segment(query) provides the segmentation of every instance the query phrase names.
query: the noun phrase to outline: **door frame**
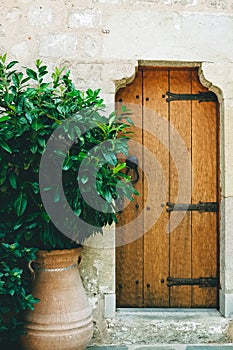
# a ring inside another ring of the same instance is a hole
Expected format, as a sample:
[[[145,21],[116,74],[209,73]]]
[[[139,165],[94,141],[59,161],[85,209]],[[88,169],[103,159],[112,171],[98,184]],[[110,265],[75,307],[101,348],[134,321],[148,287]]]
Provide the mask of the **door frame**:
[[[121,88],[123,88],[134,80],[137,71],[140,66],[175,68],[179,67],[183,68],[194,67],[198,68],[198,74],[201,84],[217,95],[220,104],[219,119],[220,136],[219,145],[219,189],[223,189],[224,180],[223,176],[224,164],[223,160],[224,158],[223,126],[223,119],[224,115],[223,106],[223,95],[221,89],[218,87],[213,85],[210,81],[205,78],[203,70],[203,64],[200,62],[175,62],[171,61],[167,62],[162,61],[151,61],[139,60],[131,69],[131,74],[119,80],[115,80],[115,93]],[[219,193],[219,243],[219,255],[218,253],[219,269],[220,286],[219,297],[219,310],[223,315],[227,317],[233,313],[233,294],[227,301],[227,296],[222,288],[222,285],[225,281],[224,267],[225,259],[225,246],[221,243],[225,242],[225,225],[224,206],[222,193]],[[105,317],[114,317],[116,309],[116,294],[112,293],[105,295]],[[114,273],[116,273],[116,266],[114,262]],[[114,250],[114,258],[115,256],[115,248]],[[114,102],[115,100],[115,95],[114,96]]]

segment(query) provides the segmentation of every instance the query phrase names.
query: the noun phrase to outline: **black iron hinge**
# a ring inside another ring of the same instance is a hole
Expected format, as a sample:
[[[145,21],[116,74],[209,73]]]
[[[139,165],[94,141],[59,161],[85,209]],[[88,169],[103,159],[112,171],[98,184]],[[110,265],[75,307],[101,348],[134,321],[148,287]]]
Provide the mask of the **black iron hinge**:
[[[216,202],[200,202],[196,204],[178,204],[167,202],[166,205],[166,210],[167,212],[178,211],[198,211],[199,213],[208,212],[217,212],[218,210],[218,203]]]
[[[167,280],[167,285],[168,287],[177,286],[185,286],[183,285],[192,286],[199,286],[199,288],[218,287],[218,278],[216,277],[209,277],[189,278],[178,278],[168,277]]]
[[[168,96],[166,99],[167,102],[176,101],[186,101],[190,100],[202,102],[218,102],[217,97],[214,93],[210,91],[204,92],[200,92],[197,94],[178,94],[167,91],[166,94]],[[166,97],[165,95],[162,96]]]

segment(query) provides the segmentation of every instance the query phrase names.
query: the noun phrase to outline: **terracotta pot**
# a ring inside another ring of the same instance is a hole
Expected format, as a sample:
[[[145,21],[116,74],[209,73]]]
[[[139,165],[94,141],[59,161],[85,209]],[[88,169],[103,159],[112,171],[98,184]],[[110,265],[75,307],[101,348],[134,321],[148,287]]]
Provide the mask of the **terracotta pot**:
[[[72,350],[85,349],[91,339],[93,332],[92,314],[80,277],[78,269],[78,262],[80,258],[81,248],[66,250],[38,251],[35,266],[35,277],[32,290],[32,295],[40,299],[39,303],[35,304],[35,309],[27,311],[24,319],[26,323],[26,334],[22,336],[21,341],[22,345],[25,350]]]

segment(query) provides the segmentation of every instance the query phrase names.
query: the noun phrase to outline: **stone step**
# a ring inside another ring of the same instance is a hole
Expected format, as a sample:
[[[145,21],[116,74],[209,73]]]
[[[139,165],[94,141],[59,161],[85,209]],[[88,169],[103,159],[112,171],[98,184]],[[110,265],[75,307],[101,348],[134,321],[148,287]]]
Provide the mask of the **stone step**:
[[[90,345],[95,346],[111,345],[118,346],[126,346],[127,348],[140,350],[147,346],[154,346],[150,349],[165,349],[162,344],[169,344],[171,350],[176,349],[177,344],[181,344],[179,349],[192,350],[191,346],[197,344],[201,350],[205,348],[200,347],[211,345],[213,350],[215,349],[213,346],[218,346],[216,349],[221,349],[222,344],[230,345],[233,349],[230,336],[229,338],[228,329],[230,320],[222,317],[218,311],[213,309],[205,310],[201,309],[189,310],[174,309],[172,310],[157,310],[147,311],[123,310],[117,311],[115,319],[107,320],[106,328],[102,333],[101,338],[94,338]]]
[[[86,349],[89,350],[219,350],[223,349],[228,350],[233,350],[233,343],[228,343],[224,344],[164,344],[158,345],[160,344],[152,345],[136,345],[138,344],[123,346],[90,346]]]

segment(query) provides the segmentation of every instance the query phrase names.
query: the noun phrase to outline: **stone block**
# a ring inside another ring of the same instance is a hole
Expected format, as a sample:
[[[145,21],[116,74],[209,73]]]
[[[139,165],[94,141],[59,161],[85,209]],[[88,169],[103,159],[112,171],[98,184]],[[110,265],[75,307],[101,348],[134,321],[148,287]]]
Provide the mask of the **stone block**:
[[[20,8],[16,7],[13,8],[7,13],[6,18],[9,23],[15,23],[20,20],[20,19],[22,15],[22,10]]]
[[[229,337],[233,343],[233,322],[231,319],[229,326],[227,330],[228,336],[229,334]]]
[[[37,27],[42,27],[47,26],[51,23],[53,18],[52,13],[52,8],[48,6],[44,5],[36,4],[32,4],[30,7],[28,14],[28,20],[31,25]]]
[[[60,32],[62,33],[44,34],[40,35],[39,39],[40,41],[39,54],[40,56],[51,57],[62,57],[62,58],[71,56],[75,56],[76,52],[77,44],[77,38],[75,34],[71,33],[66,33]]]
[[[228,1],[226,0],[208,0],[205,2],[207,7],[210,8],[219,10],[223,10],[227,9],[227,5]]]
[[[101,79],[101,71],[102,67],[98,64],[91,64],[85,63],[81,63],[74,66],[77,72],[77,77],[79,81],[86,85],[90,82],[89,87],[93,88],[92,86],[92,82],[96,82],[99,83]]]
[[[169,345],[165,344],[163,345],[156,345],[140,346],[136,346],[132,349],[135,350],[186,350],[186,345]]]
[[[156,5],[161,7],[166,6],[166,8],[177,7],[177,6],[182,7],[196,6],[197,4],[197,0],[129,0],[131,5],[132,4],[151,5],[151,6]]]
[[[66,60],[62,60],[61,65],[67,67],[68,67],[71,72],[71,76],[74,81],[77,88],[83,91],[84,91],[88,88],[95,89],[99,88],[101,84],[101,80],[100,73],[101,75],[102,66],[101,64],[85,63],[77,63],[73,61]]]
[[[88,60],[92,60],[101,57],[101,46],[102,44],[100,35],[96,35],[95,33],[91,33],[87,34],[83,33],[82,34],[78,34],[78,39],[77,50],[76,55],[77,59],[82,60],[85,62],[88,62]]]
[[[227,318],[233,318],[233,294],[227,293],[220,290],[220,310],[223,315]]]
[[[18,1],[24,4],[31,3],[31,0],[20,0]]]
[[[193,345],[187,346],[186,350],[225,350],[223,349],[228,350],[233,350],[233,345],[229,344],[223,344],[219,345]]]
[[[211,82],[211,84],[219,88],[222,92],[223,98],[226,99],[233,99],[233,63],[221,62],[203,62],[202,64],[202,68],[204,76],[207,81]],[[222,69],[223,65],[224,63],[224,75]]]
[[[30,56],[30,51],[28,45],[26,41],[24,41],[17,44],[12,47],[11,52],[14,56],[15,58],[19,60],[27,58]]]
[[[97,3],[109,5],[110,4],[117,4],[121,2],[121,0],[93,0],[93,3]]]
[[[127,11],[123,9],[105,17],[103,21],[105,25],[110,31],[109,35],[104,36],[103,47],[103,54],[105,58],[127,59],[134,58],[152,60],[195,61],[220,61],[225,62],[233,59],[232,43],[233,41],[233,22],[230,14],[220,16],[216,14],[195,13],[168,11],[143,10]]]
[[[100,234],[89,238],[85,243],[83,254],[83,261],[80,268],[80,273],[83,279],[84,284],[87,291],[92,294],[97,294],[114,293],[115,289],[115,254],[113,249],[104,248],[104,241],[109,238],[104,234],[103,236]],[[99,245],[97,249],[96,247],[97,243]],[[102,244],[100,243],[102,240]]]
[[[104,297],[104,304],[105,308],[104,313],[105,318],[113,318],[115,317],[116,303],[116,295],[112,293],[113,294],[105,294]]]
[[[232,131],[233,129],[233,120],[232,116],[233,112],[233,98],[231,99],[225,99],[224,102],[225,109],[224,107],[225,115],[224,124],[223,137],[224,143],[223,147],[224,153],[224,163],[225,167],[224,172],[224,191],[223,195],[226,197],[232,196],[233,198],[233,151],[232,153],[233,145]],[[232,88],[233,90],[233,85]]]
[[[80,10],[77,10],[72,12],[69,17],[68,23],[69,27],[73,28],[86,27],[91,28],[100,26],[101,22],[101,13],[99,10],[91,9],[84,9]]]
[[[128,348],[128,346],[117,346],[112,345],[108,346],[89,346],[88,345],[87,350],[127,350]]]
[[[88,297],[89,304],[92,310],[95,310],[98,306],[98,299],[99,301],[98,297]]]
[[[221,243],[224,244],[225,250],[224,254],[225,256],[225,275],[228,272],[232,281],[232,285],[227,287],[228,288],[232,288],[233,291],[233,258],[232,260],[233,252],[233,214],[232,216],[233,208],[233,197],[227,197],[229,198],[224,198],[225,216],[225,240]]]
[[[115,110],[115,93],[104,93],[106,94],[101,93],[101,96],[104,100],[105,105],[112,111]]]
[[[135,73],[135,67],[138,65],[136,61],[124,62],[123,62],[115,61],[117,62],[105,63],[103,69],[101,73],[101,78],[104,80],[110,80],[115,81],[120,80],[123,78],[132,77]]]
[[[5,30],[2,25],[1,23],[0,26],[0,37],[4,37],[5,35]]]

